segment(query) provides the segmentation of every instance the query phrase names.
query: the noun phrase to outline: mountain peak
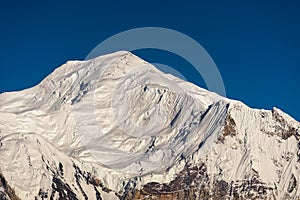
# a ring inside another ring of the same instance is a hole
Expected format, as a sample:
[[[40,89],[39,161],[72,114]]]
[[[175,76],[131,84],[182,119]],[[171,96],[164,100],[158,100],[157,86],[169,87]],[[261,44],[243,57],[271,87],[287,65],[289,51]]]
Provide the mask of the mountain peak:
[[[0,94],[0,159],[9,161],[0,163],[1,175],[7,187],[0,184],[0,198],[10,196],[8,190],[15,190],[11,195],[16,195],[22,199],[56,199],[63,198],[76,199],[97,198],[107,199],[180,198],[201,199],[218,198],[235,199],[264,198],[298,198],[300,189],[300,152],[299,148],[300,126],[298,122],[275,107],[272,111],[252,109],[240,102],[225,98],[168,74],[163,73],[147,62],[126,51],[121,51],[85,61],[70,61],[58,68],[38,85],[32,88],[18,92]]]

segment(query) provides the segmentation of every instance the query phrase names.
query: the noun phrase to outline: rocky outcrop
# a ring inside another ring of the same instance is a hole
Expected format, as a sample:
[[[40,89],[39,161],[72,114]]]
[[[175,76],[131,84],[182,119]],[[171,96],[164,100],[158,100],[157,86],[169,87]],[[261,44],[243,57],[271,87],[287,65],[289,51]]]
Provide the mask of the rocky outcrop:
[[[20,199],[15,193],[15,192],[7,182],[4,176],[0,173],[0,200],[20,200]]]
[[[149,199],[172,200],[177,199],[192,200],[203,199],[201,200],[216,199],[267,199],[274,196],[273,192],[277,189],[268,186],[261,181],[257,173],[253,170],[253,176],[246,180],[227,182],[221,179],[210,177],[207,171],[206,165],[203,163],[198,166],[186,166],[185,169],[178,174],[172,182],[162,184],[155,182],[148,183],[140,189],[130,188],[125,193],[120,199],[127,200],[136,199],[134,200],[145,199]]]

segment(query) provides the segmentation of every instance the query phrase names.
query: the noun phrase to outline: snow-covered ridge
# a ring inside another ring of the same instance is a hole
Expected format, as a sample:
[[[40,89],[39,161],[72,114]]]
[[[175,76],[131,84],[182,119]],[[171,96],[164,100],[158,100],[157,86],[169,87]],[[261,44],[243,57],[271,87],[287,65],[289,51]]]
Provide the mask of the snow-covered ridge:
[[[194,176],[207,181],[205,188],[212,193],[221,180],[233,189],[222,189],[226,198],[237,197],[233,191],[239,191],[239,198],[248,198],[253,195],[259,198],[272,197],[280,199],[300,197],[299,172],[300,154],[299,146],[300,123],[275,107],[272,111],[252,109],[240,102],[227,99],[168,74],[164,74],[150,64],[128,52],[122,51],[85,61],[70,61],[58,68],[35,87],[18,92],[0,94],[0,159],[8,161],[0,163],[1,172],[10,186],[21,199],[48,198],[56,199],[64,196],[80,199],[92,199],[135,198],[143,198],[150,195],[142,189],[152,182],[170,184],[168,188],[174,194],[181,195],[178,188],[174,188],[170,182],[188,170],[201,170],[201,176]],[[248,180],[256,180],[256,185],[249,187],[252,191],[242,191]],[[195,182],[187,183],[190,189]],[[261,194],[257,187],[264,188]],[[163,196],[165,191],[161,190]]]

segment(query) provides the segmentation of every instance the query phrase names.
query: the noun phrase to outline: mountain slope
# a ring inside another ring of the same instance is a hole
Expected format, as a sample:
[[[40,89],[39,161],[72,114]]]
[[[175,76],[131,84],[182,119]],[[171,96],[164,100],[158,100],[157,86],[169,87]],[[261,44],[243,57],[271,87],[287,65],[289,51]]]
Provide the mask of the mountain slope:
[[[252,109],[240,102],[230,100],[172,76],[161,72],[151,65],[128,52],[117,52],[87,61],[70,61],[58,68],[38,85],[23,91],[0,94],[0,160],[0,169],[5,181],[18,198],[25,199],[165,199],[206,199],[211,198],[244,199],[254,198],[297,199],[300,195],[299,172],[300,156],[300,124],[275,107],[272,111]],[[0,195],[4,199],[11,198],[3,186]]]

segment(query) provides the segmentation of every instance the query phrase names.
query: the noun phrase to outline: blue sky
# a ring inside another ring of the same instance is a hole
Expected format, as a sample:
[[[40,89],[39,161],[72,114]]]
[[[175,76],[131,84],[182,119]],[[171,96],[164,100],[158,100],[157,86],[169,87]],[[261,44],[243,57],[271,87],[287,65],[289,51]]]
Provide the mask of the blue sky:
[[[227,97],[240,100],[252,107],[270,109],[275,105],[300,121],[300,86],[299,82],[300,62],[300,5],[299,1],[213,1],[166,1],[162,2],[156,1],[106,1],[63,1],[35,1],[17,2],[13,1],[0,3],[0,43],[0,92],[20,90],[37,84],[57,67],[69,60],[83,60],[90,51],[103,40],[119,32],[134,28],[152,26],[173,29],[181,32],[191,37],[201,44],[209,53],[218,67],[226,87]],[[134,53],[151,62],[158,61],[176,68],[191,81],[201,86],[206,87],[201,77],[195,76],[189,63],[170,53],[157,50],[141,50]]]

